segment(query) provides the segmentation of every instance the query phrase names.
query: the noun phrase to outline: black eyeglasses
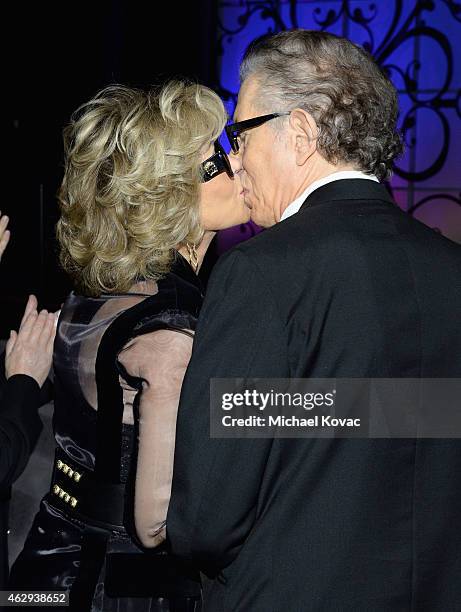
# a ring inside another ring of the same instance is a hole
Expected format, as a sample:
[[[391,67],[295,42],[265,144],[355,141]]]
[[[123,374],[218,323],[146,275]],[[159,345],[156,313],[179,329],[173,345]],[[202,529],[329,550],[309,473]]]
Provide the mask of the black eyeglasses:
[[[290,112],[283,112],[281,113],[275,113],[264,115],[228,125],[225,129],[231,148],[234,153],[238,153],[240,144],[239,141],[239,135],[244,131],[261,125],[270,120],[281,116],[290,115]]]
[[[228,156],[217,139],[214,144],[215,153],[210,157],[201,163],[202,175],[202,182],[207,182],[225,171],[231,180],[234,176]]]

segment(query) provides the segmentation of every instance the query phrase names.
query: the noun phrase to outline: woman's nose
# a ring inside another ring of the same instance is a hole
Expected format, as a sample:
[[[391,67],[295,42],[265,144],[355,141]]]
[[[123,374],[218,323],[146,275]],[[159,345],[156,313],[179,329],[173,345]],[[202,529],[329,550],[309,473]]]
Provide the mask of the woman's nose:
[[[235,154],[231,151],[229,154],[229,158],[231,167],[234,173],[236,174],[242,170],[242,166],[239,154]]]

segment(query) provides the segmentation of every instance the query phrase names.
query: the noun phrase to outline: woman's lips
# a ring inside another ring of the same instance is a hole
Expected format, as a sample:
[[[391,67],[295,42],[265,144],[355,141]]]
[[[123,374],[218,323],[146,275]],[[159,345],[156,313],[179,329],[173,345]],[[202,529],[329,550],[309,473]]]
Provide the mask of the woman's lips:
[[[252,208],[251,204],[247,201],[247,196],[249,192],[249,190],[245,188],[243,188],[242,192],[241,192],[244,198],[244,202],[246,206],[250,209]]]

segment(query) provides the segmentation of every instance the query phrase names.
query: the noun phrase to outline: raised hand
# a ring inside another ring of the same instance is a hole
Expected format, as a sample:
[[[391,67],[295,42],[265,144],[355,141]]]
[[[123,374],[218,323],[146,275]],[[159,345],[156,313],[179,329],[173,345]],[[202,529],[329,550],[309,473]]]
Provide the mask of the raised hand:
[[[18,333],[12,329],[5,351],[5,371],[7,379],[16,374],[25,374],[34,378],[41,387],[48,375],[52,363],[53,345],[56,331],[57,313],[49,313],[45,310],[37,313],[37,301],[34,295],[30,295]]]

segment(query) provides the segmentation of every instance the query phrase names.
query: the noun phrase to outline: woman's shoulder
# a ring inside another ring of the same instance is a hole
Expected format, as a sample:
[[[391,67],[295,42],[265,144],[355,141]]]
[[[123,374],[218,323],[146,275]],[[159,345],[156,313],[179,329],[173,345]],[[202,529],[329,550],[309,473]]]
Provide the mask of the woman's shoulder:
[[[120,333],[129,335],[149,332],[153,329],[166,327],[194,329],[203,301],[203,289],[200,281],[186,261],[181,256],[174,259],[171,271],[158,280],[148,279],[140,279],[133,283],[127,292],[102,294],[96,297],[82,295],[74,291],[69,294],[62,307],[60,319],[62,323],[94,326],[100,329],[115,325]]]
[[[136,308],[131,310],[131,321],[134,335],[148,333],[157,329],[195,329],[203,298],[200,292],[194,291],[172,276],[168,276],[158,281],[159,289],[156,294],[147,298]]]

